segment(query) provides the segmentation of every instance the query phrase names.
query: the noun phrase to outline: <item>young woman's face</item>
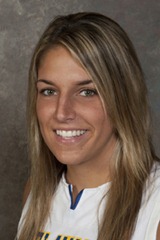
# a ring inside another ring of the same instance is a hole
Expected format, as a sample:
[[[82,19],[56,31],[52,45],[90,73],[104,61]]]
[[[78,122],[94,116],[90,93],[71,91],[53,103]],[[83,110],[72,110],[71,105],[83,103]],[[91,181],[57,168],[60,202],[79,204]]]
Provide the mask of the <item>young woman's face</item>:
[[[116,141],[112,125],[106,113],[103,108],[102,103],[91,78],[78,62],[72,57],[68,50],[59,46],[48,51],[41,62],[38,72],[37,91],[38,91],[37,102],[37,114],[41,132],[45,142],[51,151],[61,163],[69,165],[76,165],[87,164],[96,165],[107,161],[109,155],[111,155]]]

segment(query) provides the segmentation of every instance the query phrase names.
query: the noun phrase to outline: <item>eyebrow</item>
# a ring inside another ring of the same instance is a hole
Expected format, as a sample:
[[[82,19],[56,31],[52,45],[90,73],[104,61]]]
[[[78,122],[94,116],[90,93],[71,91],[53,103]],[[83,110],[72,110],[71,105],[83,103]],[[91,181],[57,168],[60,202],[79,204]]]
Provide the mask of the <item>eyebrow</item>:
[[[91,80],[83,80],[78,82],[75,84],[79,86],[86,85],[93,83],[93,81]],[[38,84],[40,82],[50,85],[54,86],[53,85],[55,84],[53,82],[48,80],[43,79],[39,79],[35,82]]]
[[[79,86],[86,85],[94,82],[91,80],[82,80],[84,81],[77,82],[76,86],[77,85]]]
[[[47,80],[43,79],[38,79],[36,82],[36,84],[40,83],[40,82],[50,85],[54,85],[52,81]]]

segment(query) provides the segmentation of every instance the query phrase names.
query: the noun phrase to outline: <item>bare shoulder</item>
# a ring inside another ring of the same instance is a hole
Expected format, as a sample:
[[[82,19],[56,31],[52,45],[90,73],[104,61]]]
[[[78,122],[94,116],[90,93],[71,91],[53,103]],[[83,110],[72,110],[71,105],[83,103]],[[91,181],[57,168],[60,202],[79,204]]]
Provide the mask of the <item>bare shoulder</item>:
[[[24,207],[25,204],[27,199],[30,192],[31,184],[30,183],[30,179],[27,180],[27,181],[24,189],[22,203]]]
[[[159,223],[157,231],[157,235],[156,240],[160,240],[160,223]]]

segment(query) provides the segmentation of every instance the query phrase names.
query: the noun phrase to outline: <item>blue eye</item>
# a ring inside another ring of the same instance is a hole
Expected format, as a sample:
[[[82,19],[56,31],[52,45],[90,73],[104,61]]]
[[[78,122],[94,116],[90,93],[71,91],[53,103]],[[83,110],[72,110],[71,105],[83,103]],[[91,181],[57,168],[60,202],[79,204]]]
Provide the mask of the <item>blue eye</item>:
[[[91,89],[85,89],[81,91],[80,94],[82,96],[88,97],[93,96],[97,94],[97,91],[94,89],[95,90]]]
[[[56,91],[51,89],[43,89],[39,92],[45,96],[56,95]]]

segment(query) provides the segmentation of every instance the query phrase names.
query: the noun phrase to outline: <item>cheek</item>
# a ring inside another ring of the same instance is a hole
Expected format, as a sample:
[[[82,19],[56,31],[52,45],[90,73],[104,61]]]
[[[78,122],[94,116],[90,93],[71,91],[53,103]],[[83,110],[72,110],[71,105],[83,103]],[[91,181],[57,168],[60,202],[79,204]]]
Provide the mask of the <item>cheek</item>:
[[[52,114],[52,108],[48,106],[50,105],[43,103],[45,102],[39,101],[37,99],[36,108],[37,116],[39,124],[41,125],[47,123],[49,119]]]
[[[100,130],[100,131],[104,132],[108,131],[106,132],[112,132],[113,130],[113,126],[109,116],[108,116],[107,112],[105,112],[102,106],[98,106],[100,107],[96,109],[95,121],[97,125]]]
[[[37,100],[36,105],[36,110],[37,116],[39,123],[41,122],[41,118],[43,118],[43,116],[44,108],[43,108],[41,103],[39,103],[41,102]]]
[[[105,113],[103,108],[100,102],[99,104],[98,104],[91,108],[91,110],[92,118],[95,120],[93,121],[100,123],[98,124],[102,123],[101,124],[105,122],[108,118],[107,114]]]

